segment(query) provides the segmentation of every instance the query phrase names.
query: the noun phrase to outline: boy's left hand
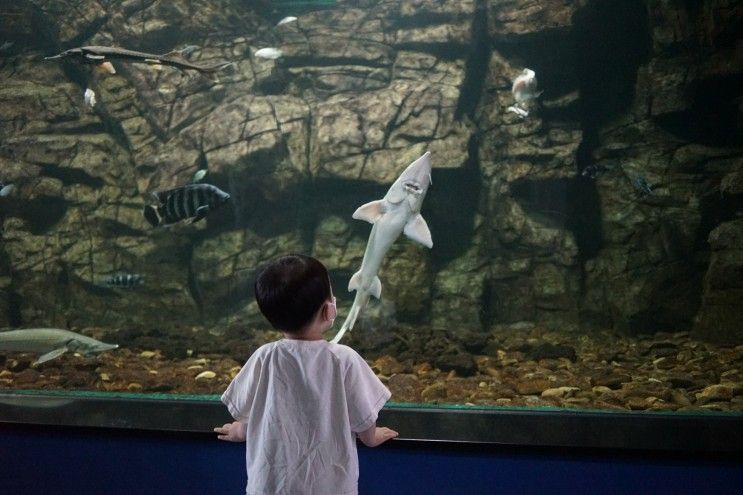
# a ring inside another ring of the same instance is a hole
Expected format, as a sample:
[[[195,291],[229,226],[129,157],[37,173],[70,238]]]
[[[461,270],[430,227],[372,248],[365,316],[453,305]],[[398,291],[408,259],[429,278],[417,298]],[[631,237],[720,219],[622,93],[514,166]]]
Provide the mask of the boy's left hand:
[[[225,424],[221,427],[216,427],[212,430],[218,434],[218,439],[226,441],[237,442],[244,442],[246,439],[246,425],[236,421],[234,422]]]

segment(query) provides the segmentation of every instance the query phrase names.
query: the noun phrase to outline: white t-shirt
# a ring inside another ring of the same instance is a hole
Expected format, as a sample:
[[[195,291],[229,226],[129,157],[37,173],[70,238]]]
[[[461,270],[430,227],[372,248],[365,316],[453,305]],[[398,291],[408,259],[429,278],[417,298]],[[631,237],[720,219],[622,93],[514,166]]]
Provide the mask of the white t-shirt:
[[[248,475],[247,495],[291,495],[298,494],[337,495],[358,494],[358,462],[355,433],[367,430],[375,423],[379,411],[391,395],[359,354],[349,347],[321,340],[311,341],[285,339],[262,346],[256,350],[223,394],[222,401],[235,419],[247,425],[246,438],[246,459]]]

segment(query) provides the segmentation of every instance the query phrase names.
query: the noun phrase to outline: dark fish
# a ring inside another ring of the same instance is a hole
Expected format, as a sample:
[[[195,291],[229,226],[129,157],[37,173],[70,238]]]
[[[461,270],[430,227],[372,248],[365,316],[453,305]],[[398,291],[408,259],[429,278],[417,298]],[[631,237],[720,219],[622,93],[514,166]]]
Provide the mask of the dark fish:
[[[160,55],[113,47],[97,46],[86,46],[67,50],[55,56],[45,57],[45,60],[61,58],[70,58],[86,64],[102,65],[108,63],[110,73],[113,69],[110,63],[113,60],[123,60],[138,63],[144,63],[152,65],[166,65],[185,70],[189,69],[198,71],[204,74],[213,74],[232,64],[228,62],[220,62],[209,65],[200,65],[189,62],[179,50]]]
[[[231,198],[229,194],[210,184],[191,184],[170,190],[153,193],[160,205],[149,205],[144,208],[145,219],[154,227],[172,224],[182,220],[193,218],[192,224],[204,218],[211,211],[217,208]]]
[[[653,194],[653,190],[651,186],[645,178],[639,175],[637,175],[632,179],[632,183],[635,189],[643,195],[643,196]]]
[[[581,173],[582,176],[587,177],[592,179],[596,179],[606,173],[610,169],[605,166],[598,163],[594,164],[590,165],[583,169]]]
[[[124,288],[129,289],[137,287],[144,284],[144,276],[137,274],[133,274],[123,273],[121,274],[117,274],[112,276],[103,283],[108,287],[117,288]]]

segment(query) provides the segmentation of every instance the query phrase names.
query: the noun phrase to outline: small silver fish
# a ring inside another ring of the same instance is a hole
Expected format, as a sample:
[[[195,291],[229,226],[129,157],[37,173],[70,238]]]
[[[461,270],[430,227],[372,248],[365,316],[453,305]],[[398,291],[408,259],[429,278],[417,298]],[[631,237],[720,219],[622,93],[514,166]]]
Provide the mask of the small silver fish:
[[[519,117],[524,118],[528,116],[529,112],[515,105],[514,105],[507,107],[506,111],[516,113]]]
[[[94,91],[87,87],[84,93],[84,100],[85,104],[91,108],[93,108],[96,104],[96,96]]]
[[[535,73],[532,69],[524,68],[520,75],[515,78],[512,84],[512,93],[517,104],[522,105],[539,97],[543,92],[537,90],[537,81]]]
[[[207,174],[208,170],[206,169],[198,169],[194,174],[192,178],[192,183],[197,183],[204,179],[204,178]]]
[[[1,182],[0,183],[0,197],[6,197],[10,195],[14,189],[16,187],[12,184],[5,184]]]
[[[276,48],[268,47],[267,48],[263,48],[256,51],[254,55],[259,58],[274,60],[279,58],[283,56],[282,50]]]
[[[632,183],[635,189],[643,196],[647,195],[654,194],[653,188],[643,176],[637,175],[632,179]]]
[[[609,169],[609,168],[599,163],[595,163],[588,166],[583,169],[580,176],[591,178],[589,179],[596,179],[605,174]]]
[[[276,27],[287,24],[297,21],[297,17],[293,16],[289,16],[282,18],[276,25]]]

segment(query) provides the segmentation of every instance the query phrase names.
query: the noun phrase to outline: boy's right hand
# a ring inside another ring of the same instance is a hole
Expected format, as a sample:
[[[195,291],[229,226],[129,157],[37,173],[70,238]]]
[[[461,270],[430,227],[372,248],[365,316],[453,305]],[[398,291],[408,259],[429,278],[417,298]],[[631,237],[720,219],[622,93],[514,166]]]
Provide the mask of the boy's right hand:
[[[212,430],[218,434],[218,439],[226,441],[237,442],[244,442],[246,439],[246,425],[236,421],[234,422],[225,424],[221,427],[216,427]]]

